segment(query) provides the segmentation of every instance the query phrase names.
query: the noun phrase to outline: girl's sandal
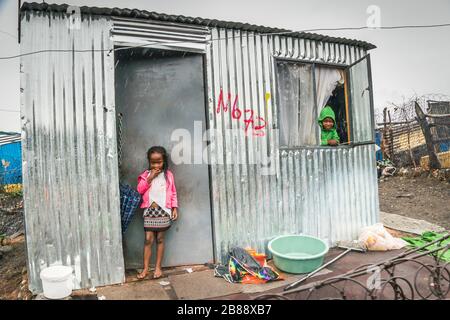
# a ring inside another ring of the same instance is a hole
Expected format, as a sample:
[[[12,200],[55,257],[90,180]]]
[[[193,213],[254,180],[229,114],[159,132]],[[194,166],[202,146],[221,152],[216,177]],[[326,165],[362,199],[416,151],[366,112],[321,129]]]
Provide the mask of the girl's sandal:
[[[156,276],[154,273],[153,278],[154,279],[158,279],[163,277],[163,273],[159,274],[161,275]]]

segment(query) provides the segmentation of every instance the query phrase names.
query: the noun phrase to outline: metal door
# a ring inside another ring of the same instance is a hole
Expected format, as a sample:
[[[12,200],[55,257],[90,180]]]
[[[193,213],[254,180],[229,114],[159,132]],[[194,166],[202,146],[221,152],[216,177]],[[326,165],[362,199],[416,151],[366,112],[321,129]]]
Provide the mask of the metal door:
[[[179,144],[179,141],[171,141],[172,132],[177,129],[187,129],[193,141],[194,135],[194,122],[202,127],[202,132],[206,129],[203,60],[203,55],[174,52],[158,52],[140,49],[131,51],[127,50],[116,52],[116,95],[117,111],[122,114],[120,127],[122,144],[120,173],[122,181],[136,188],[138,175],[149,166],[145,155],[150,146],[159,145],[165,147],[169,154],[169,167],[174,174],[179,204],[179,218],[166,233],[166,249],[162,266],[169,266],[204,263],[213,259],[209,174],[207,163],[194,164],[193,158],[199,156],[205,147],[202,141],[202,148],[195,148],[192,140],[185,145],[191,149],[192,161],[188,164],[180,164],[174,165],[171,153],[174,146]],[[144,236],[142,212],[140,208],[136,213],[125,234],[123,239],[125,263],[127,268],[137,268],[142,266]],[[152,251],[152,264],[155,260],[155,246]]]

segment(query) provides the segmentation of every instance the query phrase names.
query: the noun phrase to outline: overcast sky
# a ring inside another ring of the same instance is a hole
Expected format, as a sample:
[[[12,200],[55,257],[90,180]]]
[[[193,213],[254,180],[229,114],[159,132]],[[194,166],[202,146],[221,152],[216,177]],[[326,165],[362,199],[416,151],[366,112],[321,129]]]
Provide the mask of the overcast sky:
[[[241,22],[297,30],[321,28],[350,27],[365,26],[370,15],[367,11],[368,6],[375,5],[380,8],[380,26],[437,24],[442,23],[450,23],[450,0],[413,1],[409,0],[333,0],[314,1],[310,0],[279,0],[275,1],[259,0],[228,0],[224,1],[206,0],[133,0],[126,1],[104,0],[78,0],[58,1],[48,1],[48,3],[66,3],[78,5],[130,8],[135,8],[164,13]],[[433,93],[450,95],[450,26],[440,28],[388,30],[331,31],[319,31],[319,33],[358,39],[367,41],[376,45],[377,49],[371,50],[375,108],[382,108],[389,102],[401,102],[403,97]],[[19,94],[20,90],[19,71],[19,58],[10,60],[0,60],[0,131],[20,131],[19,110]],[[0,57],[18,54],[20,50],[17,40],[17,20],[18,0],[0,0]],[[5,109],[11,112],[1,111]]]

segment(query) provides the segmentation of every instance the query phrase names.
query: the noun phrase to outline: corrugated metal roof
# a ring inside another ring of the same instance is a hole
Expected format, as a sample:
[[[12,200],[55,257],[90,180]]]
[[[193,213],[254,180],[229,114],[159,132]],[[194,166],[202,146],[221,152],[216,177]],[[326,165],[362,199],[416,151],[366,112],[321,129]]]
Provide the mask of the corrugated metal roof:
[[[0,146],[3,145],[11,143],[20,142],[21,140],[21,134],[19,133],[14,133],[0,132]]]
[[[198,25],[210,27],[236,29],[246,31],[251,31],[263,33],[269,33],[292,32],[292,30],[275,28],[245,23],[234,22],[212,19],[208,19],[197,17],[188,17],[181,15],[171,15],[136,9],[107,8],[80,6],[81,14],[104,15],[120,17],[135,18],[151,20]],[[313,33],[299,32],[289,34],[291,37],[323,41],[342,44],[359,46],[367,50],[377,48],[373,44],[363,41],[338,37],[334,37]],[[52,4],[31,2],[31,3],[25,2],[21,8],[21,12],[28,11],[66,12],[70,5],[66,4]]]

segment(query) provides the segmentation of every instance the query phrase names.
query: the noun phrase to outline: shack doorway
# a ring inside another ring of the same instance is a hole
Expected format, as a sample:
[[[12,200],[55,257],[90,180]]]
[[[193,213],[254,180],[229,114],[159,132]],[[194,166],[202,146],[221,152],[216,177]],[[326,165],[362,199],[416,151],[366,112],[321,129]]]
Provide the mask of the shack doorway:
[[[213,260],[213,240],[212,235],[209,169],[205,161],[197,162],[206,146],[206,142],[195,140],[194,128],[202,133],[206,130],[206,112],[204,76],[204,58],[202,54],[174,51],[159,50],[144,48],[136,48],[115,51],[115,85],[116,107],[118,116],[119,152],[119,171],[120,181],[136,188],[138,175],[148,168],[147,151],[151,146],[158,145],[163,146],[169,154],[169,169],[174,173],[179,205],[179,218],[166,233],[163,267],[193,264],[201,264]],[[144,230],[143,226],[142,209],[138,209],[123,237],[125,268],[141,268],[143,261]],[[155,246],[152,251],[152,265],[156,262]],[[180,164],[180,154],[185,159]],[[180,153],[181,140],[184,148]],[[191,161],[186,161],[188,154]]]

